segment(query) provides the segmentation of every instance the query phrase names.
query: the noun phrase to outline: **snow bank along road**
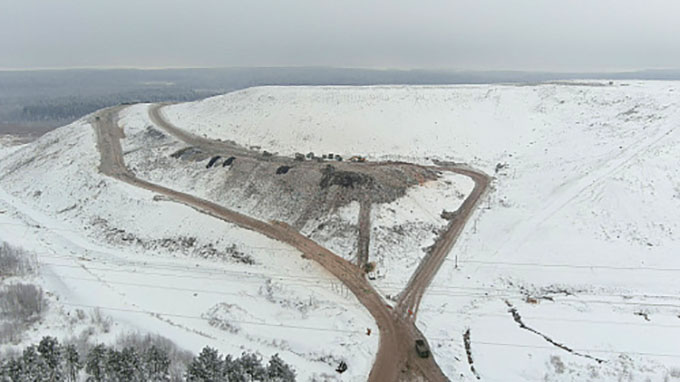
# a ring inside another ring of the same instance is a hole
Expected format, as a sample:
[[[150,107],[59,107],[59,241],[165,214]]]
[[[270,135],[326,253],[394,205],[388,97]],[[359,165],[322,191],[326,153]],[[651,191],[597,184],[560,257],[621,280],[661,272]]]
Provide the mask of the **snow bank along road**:
[[[100,111],[94,123],[99,151],[101,156],[100,171],[104,174],[137,187],[160,193],[209,215],[257,232],[271,238],[288,244],[302,252],[305,257],[315,261],[344,283],[373,316],[380,330],[380,344],[373,367],[369,376],[370,381],[426,380],[431,381],[442,381],[447,379],[432,357],[424,359],[417,357],[414,350],[415,339],[425,338],[414,324],[414,317],[420,300],[488,186],[489,178],[484,174],[471,169],[448,165],[435,168],[440,171],[451,171],[471,177],[475,182],[475,187],[459,210],[457,216],[437,242],[433,251],[425,257],[402,294],[396,309],[392,312],[366,279],[362,269],[309,239],[282,222],[264,222],[241,214],[209,201],[137,178],[125,165],[119,140],[124,137],[123,131],[117,126],[116,119],[121,106]],[[181,140],[196,146],[219,148],[236,154],[249,155],[248,151],[228,143],[201,138],[183,131],[165,121],[159,112],[161,105],[150,108],[151,119],[159,126]]]

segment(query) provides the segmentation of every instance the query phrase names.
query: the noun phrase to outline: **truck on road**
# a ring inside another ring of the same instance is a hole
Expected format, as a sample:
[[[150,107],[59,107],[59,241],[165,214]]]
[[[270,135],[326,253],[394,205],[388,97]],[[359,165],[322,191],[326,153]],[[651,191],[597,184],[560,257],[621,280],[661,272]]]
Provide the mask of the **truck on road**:
[[[424,340],[422,339],[417,339],[415,342],[415,348],[416,352],[420,358],[428,358],[430,354],[430,352],[428,346]]]

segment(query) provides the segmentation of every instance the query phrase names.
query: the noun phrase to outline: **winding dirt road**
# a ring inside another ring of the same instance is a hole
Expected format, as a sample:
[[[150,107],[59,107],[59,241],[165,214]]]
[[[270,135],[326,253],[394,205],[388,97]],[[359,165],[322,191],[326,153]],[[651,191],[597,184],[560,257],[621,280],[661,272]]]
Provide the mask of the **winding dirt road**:
[[[423,295],[453,247],[464,227],[484,194],[488,188],[491,178],[485,174],[475,170],[444,163],[439,163],[439,169],[453,172],[470,177],[475,183],[473,190],[457,211],[456,217],[450,222],[446,231],[438,238],[429,254],[423,259],[400,295],[395,308],[395,312],[414,321]]]
[[[209,201],[137,178],[125,165],[119,140],[124,137],[123,131],[118,127],[116,119],[122,106],[101,110],[93,123],[96,132],[98,148],[101,156],[100,171],[104,174],[137,187],[165,195],[175,201],[192,207],[202,212],[285,243],[302,252],[303,256],[318,263],[345,284],[374,318],[380,331],[380,340],[378,352],[368,381],[446,381],[447,379],[432,357],[424,359],[417,357],[414,350],[415,339],[425,339],[417,328],[413,316],[404,316],[405,309],[416,309],[422,297],[487,187],[490,180],[486,175],[467,169],[450,166],[434,168],[460,173],[471,177],[475,182],[475,188],[461,207],[457,219],[453,221],[432,252],[421,263],[402,295],[395,311],[389,309],[385,302],[366,279],[362,269],[299,233],[287,224],[280,222],[264,222],[239,213]],[[249,151],[226,142],[212,141],[187,133],[165,121],[160,114],[160,105],[150,108],[152,121],[177,138],[191,145],[200,146],[212,145],[215,149],[249,156]]]

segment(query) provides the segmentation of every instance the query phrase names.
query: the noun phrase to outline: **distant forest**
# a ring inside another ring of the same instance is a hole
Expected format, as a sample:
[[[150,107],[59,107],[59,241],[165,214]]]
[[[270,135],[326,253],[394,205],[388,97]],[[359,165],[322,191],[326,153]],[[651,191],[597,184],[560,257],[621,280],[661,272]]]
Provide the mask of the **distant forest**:
[[[381,70],[305,67],[299,68],[232,68],[198,69],[136,70],[131,69],[85,70],[0,71],[0,133],[27,134],[36,135],[65,124],[104,107],[125,103],[169,101],[173,102],[190,101],[249,87],[267,85],[370,85],[393,84],[431,85],[442,84],[531,83],[558,80],[581,79],[605,79],[680,80],[680,71],[661,70],[620,73],[557,73],[498,71],[491,72],[415,70]]]

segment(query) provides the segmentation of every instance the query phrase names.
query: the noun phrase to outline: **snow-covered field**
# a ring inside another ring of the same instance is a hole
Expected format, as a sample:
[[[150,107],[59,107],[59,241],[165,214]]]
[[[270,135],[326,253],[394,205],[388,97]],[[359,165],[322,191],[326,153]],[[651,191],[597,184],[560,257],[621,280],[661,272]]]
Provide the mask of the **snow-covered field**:
[[[491,188],[423,299],[417,320],[443,370],[453,380],[474,380],[462,336],[469,328],[470,356],[482,381],[610,381],[680,380],[680,269],[679,244],[680,176],[676,161],[680,156],[680,88],[676,82],[591,82],[523,86],[505,85],[426,87],[400,86],[362,87],[269,87],[249,89],[198,102],[168,106],[162,112],[173,123],[196,134],[290,155],[296,152],[327,152],[428,163],[432,158],[467,163],[496,177]],[[351,366],[341,380],[365,380],[377,346],[377,336],[365,336],[365,328],[374,326],[370,316],[330,276],[290,248],[100,175],[93,131],[85,120],[51,133],[13,153],[0,151],[0,213],[1,239],[40,253],[44,287],[59,294],[64,306],[104,306],[121,326],[161,333],[193,352],[208,343],[227,353],[256,349],[266,357],[276,352],[297,368],[301,381],[330,372],[340,358]],[[413,189],[394,203],[373,206],[370,256],[384,272],[375,283],[384,294],[397,293],[435,236],[426,232],[442,227],[441,211],[456,209],[472,184],[459,176],[446,176]],[[145,104],[127,109],[120,120],[128,137],[122,143],[129,165],[140,174],[179,188],[200,188],[209,199],[211,182],[192,184],[186,172],[198,172],[203,165],[179,167],[166,159],[179,145],[168,137],[156,140],[155,152],[139,144],[149,121]],[[317,233],[317,239],[351,258],[352,243]],[[334,212],[337,224],[356,225],[357,203]],[[391,242],[400,226],[417,226],[420,233]],[[240,261],[244,256],[254,259],[254,266]]]
[[[469,327],[474,365],[482,380],[674,380],[680,378],[680,319],[679,244],[680,174],[676,164],[680,154],[680,96],[677,82],[588,82],[529,86],[371,87],[269,87],[249,89],[195,103],[175,105],[163,110],[170,121],[197,134],[254,145],[272,152],[332,152],[424,162],[432,158],[466,162],[495,176],[493,189],[472,220],[423,301],[418,323],[430,340],[440,365],[452,379],[473,379],[463,344],[463,333]],[[570,348],[605,360],[601,364],[558,348],[535,333],[522,329],[513,319],[505,299],[523,316],[525,325]]]

